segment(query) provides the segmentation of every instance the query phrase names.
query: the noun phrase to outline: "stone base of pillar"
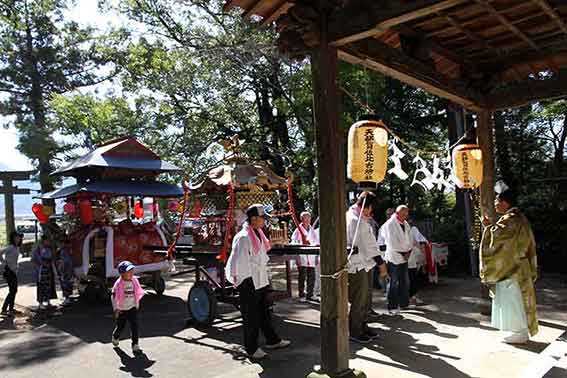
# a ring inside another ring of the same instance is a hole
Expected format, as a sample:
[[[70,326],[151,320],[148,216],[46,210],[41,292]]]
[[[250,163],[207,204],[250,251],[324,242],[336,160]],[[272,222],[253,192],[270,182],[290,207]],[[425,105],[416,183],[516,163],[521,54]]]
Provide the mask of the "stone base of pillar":
[[[308,378],[367,378],[367,377],[364,372],[356,370],[352,370],[348,369],[350,370],[341,373],[335,374],[330,374],[320,371],[310,373],[307,377]]]

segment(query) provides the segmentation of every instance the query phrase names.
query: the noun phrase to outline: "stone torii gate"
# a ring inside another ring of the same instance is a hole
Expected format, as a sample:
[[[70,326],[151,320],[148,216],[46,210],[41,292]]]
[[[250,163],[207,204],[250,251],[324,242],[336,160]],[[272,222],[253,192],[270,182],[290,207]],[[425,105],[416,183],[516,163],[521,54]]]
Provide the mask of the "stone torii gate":
[[[494,188],[495,172],[492,111],[525,105],[533,101],[567,96],[567,4],[560,0],[256,0],[227,0],[225,10],[241,8],[243,18],[267,27],[275,22],[279,35],[278,46],[281,52],[291,57],[311,57],[319,182],[321,233],[321,272],[326,275],[336,272],[345,265],[345,163],[344,159],[345,131],[340,124],[340,103],[338,83],[338,59],[366,67],[450,101],[476,113],[476,134],[483,153],[484,179],[481,189],[481,207],[484,215],[494,219]],[[338,280],[322,279],[321,332],[321,360],[323,373],[312,376],[346,377],[354,374],[349,368],[347,281],[343,274]]]
[[[19,188],[13,185],[13,181],[29,180],[34,171],[0,171],[0,179],[2,182],[2,186],[0,186],[0,194],[4,195],[5,214],[6,234],[7,235],[16,230],[15,229],[14,200],[14,195],[26,194],[30,194],[30,189]]]

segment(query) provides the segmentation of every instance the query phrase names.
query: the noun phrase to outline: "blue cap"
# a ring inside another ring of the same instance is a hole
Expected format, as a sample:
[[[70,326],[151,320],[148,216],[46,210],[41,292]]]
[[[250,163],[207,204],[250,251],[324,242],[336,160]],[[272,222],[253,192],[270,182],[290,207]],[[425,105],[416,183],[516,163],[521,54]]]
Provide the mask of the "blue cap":
[[[133,269],[134,269],[135,265],[128,261],[123,261],[121,262],[120,262],[117,268],[118,268],[118,272],[121,274],[125,273]]]

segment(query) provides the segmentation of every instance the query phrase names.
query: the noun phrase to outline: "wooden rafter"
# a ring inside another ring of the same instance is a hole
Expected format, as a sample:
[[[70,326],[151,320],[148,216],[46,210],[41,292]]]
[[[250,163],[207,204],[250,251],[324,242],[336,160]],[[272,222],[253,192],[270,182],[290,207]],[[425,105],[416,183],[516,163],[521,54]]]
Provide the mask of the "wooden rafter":
[[[342,10],[331,19],[329,27],[330,39],[333,46],[341,46],[370,37],[395,26],[451,8],[466,2],[466,0],[417,0],[410,2],[404,2],[398,1],[393,3],[397,5],[390,8],[385,8],[381,2],[378,2],[367,9],[361,9],[360,6],[353,6]]]
[[[545,80],[530,80],[490,94],[485,97],[486,103],[489,108],[493,110],[499,110],[523,106],[532,102],[547,99],[561,98],[567,96],[567,76],[563,75],[558,77]]]
[[[563,33],[567,34],[567,27],[561,18],[556,12],[549,4],[546,0],[532,0],[533,2],[543,9],[543,10],[548,16],[552,18],[557,25],[563,32]]]
[[[242,18],[245,20],[249,20],[252,16],[253,15],[257,13],[257,12],[262,6],[263,5],[261,0],[258,0],[250,6],[242,15]]]
[[[468,38],[476,42],[481,45],[485,48],[498,54],[501,54],[500,50],[491,45],[491,44],[470,30],[464,27],[452,16],[447,14],[439,13],[439,15],[445,18],[454,28],[458,29],[461,33],[465,34]]]
[[[367,40],[355,42],[344,47],[339,50],[339,58],[347,62],[364,66],[377,71],[413,86],[418,87],[435,95],[440,96],[471,110],[477,110],[484,107],[484,102],[480,93],[472,88],[468,88],[457,80],[450,79],[440,74],[433,68],[404,54],[399,50],[378,41],[367,39]]]
[[[537,50],[539,49],[536,43],[520,30],[505,17],[501,14],[499,12],[496,8],[486,0],[475,0],[480,4],[491,14],[510,30],[517,36],[524,41],[534,49]]]
[[[262,26],[267,26],[269,25],[276,20],[290,9],[293,5],[290,1],[286,1],[281,5],[269,16],[265,18],[262,22]]]

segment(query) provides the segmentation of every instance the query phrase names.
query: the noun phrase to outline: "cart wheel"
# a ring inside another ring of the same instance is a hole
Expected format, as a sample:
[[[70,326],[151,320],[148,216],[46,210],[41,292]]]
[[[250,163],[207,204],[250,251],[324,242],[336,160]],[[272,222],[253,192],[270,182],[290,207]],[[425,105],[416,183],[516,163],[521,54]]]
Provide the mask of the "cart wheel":
[[[159,296],[163,295],[164,292],[166,288],[166,284],[164,279],[161,277],[159,277],[155,280],[154,285],[154,289],[157,295]]]
[[[190,315],[196,324],[202,326],[210,326],[215,318],[217,313],[217,299],[209,283],[205,281],[197,281],[192,287],[189,292],[187,307]]]

